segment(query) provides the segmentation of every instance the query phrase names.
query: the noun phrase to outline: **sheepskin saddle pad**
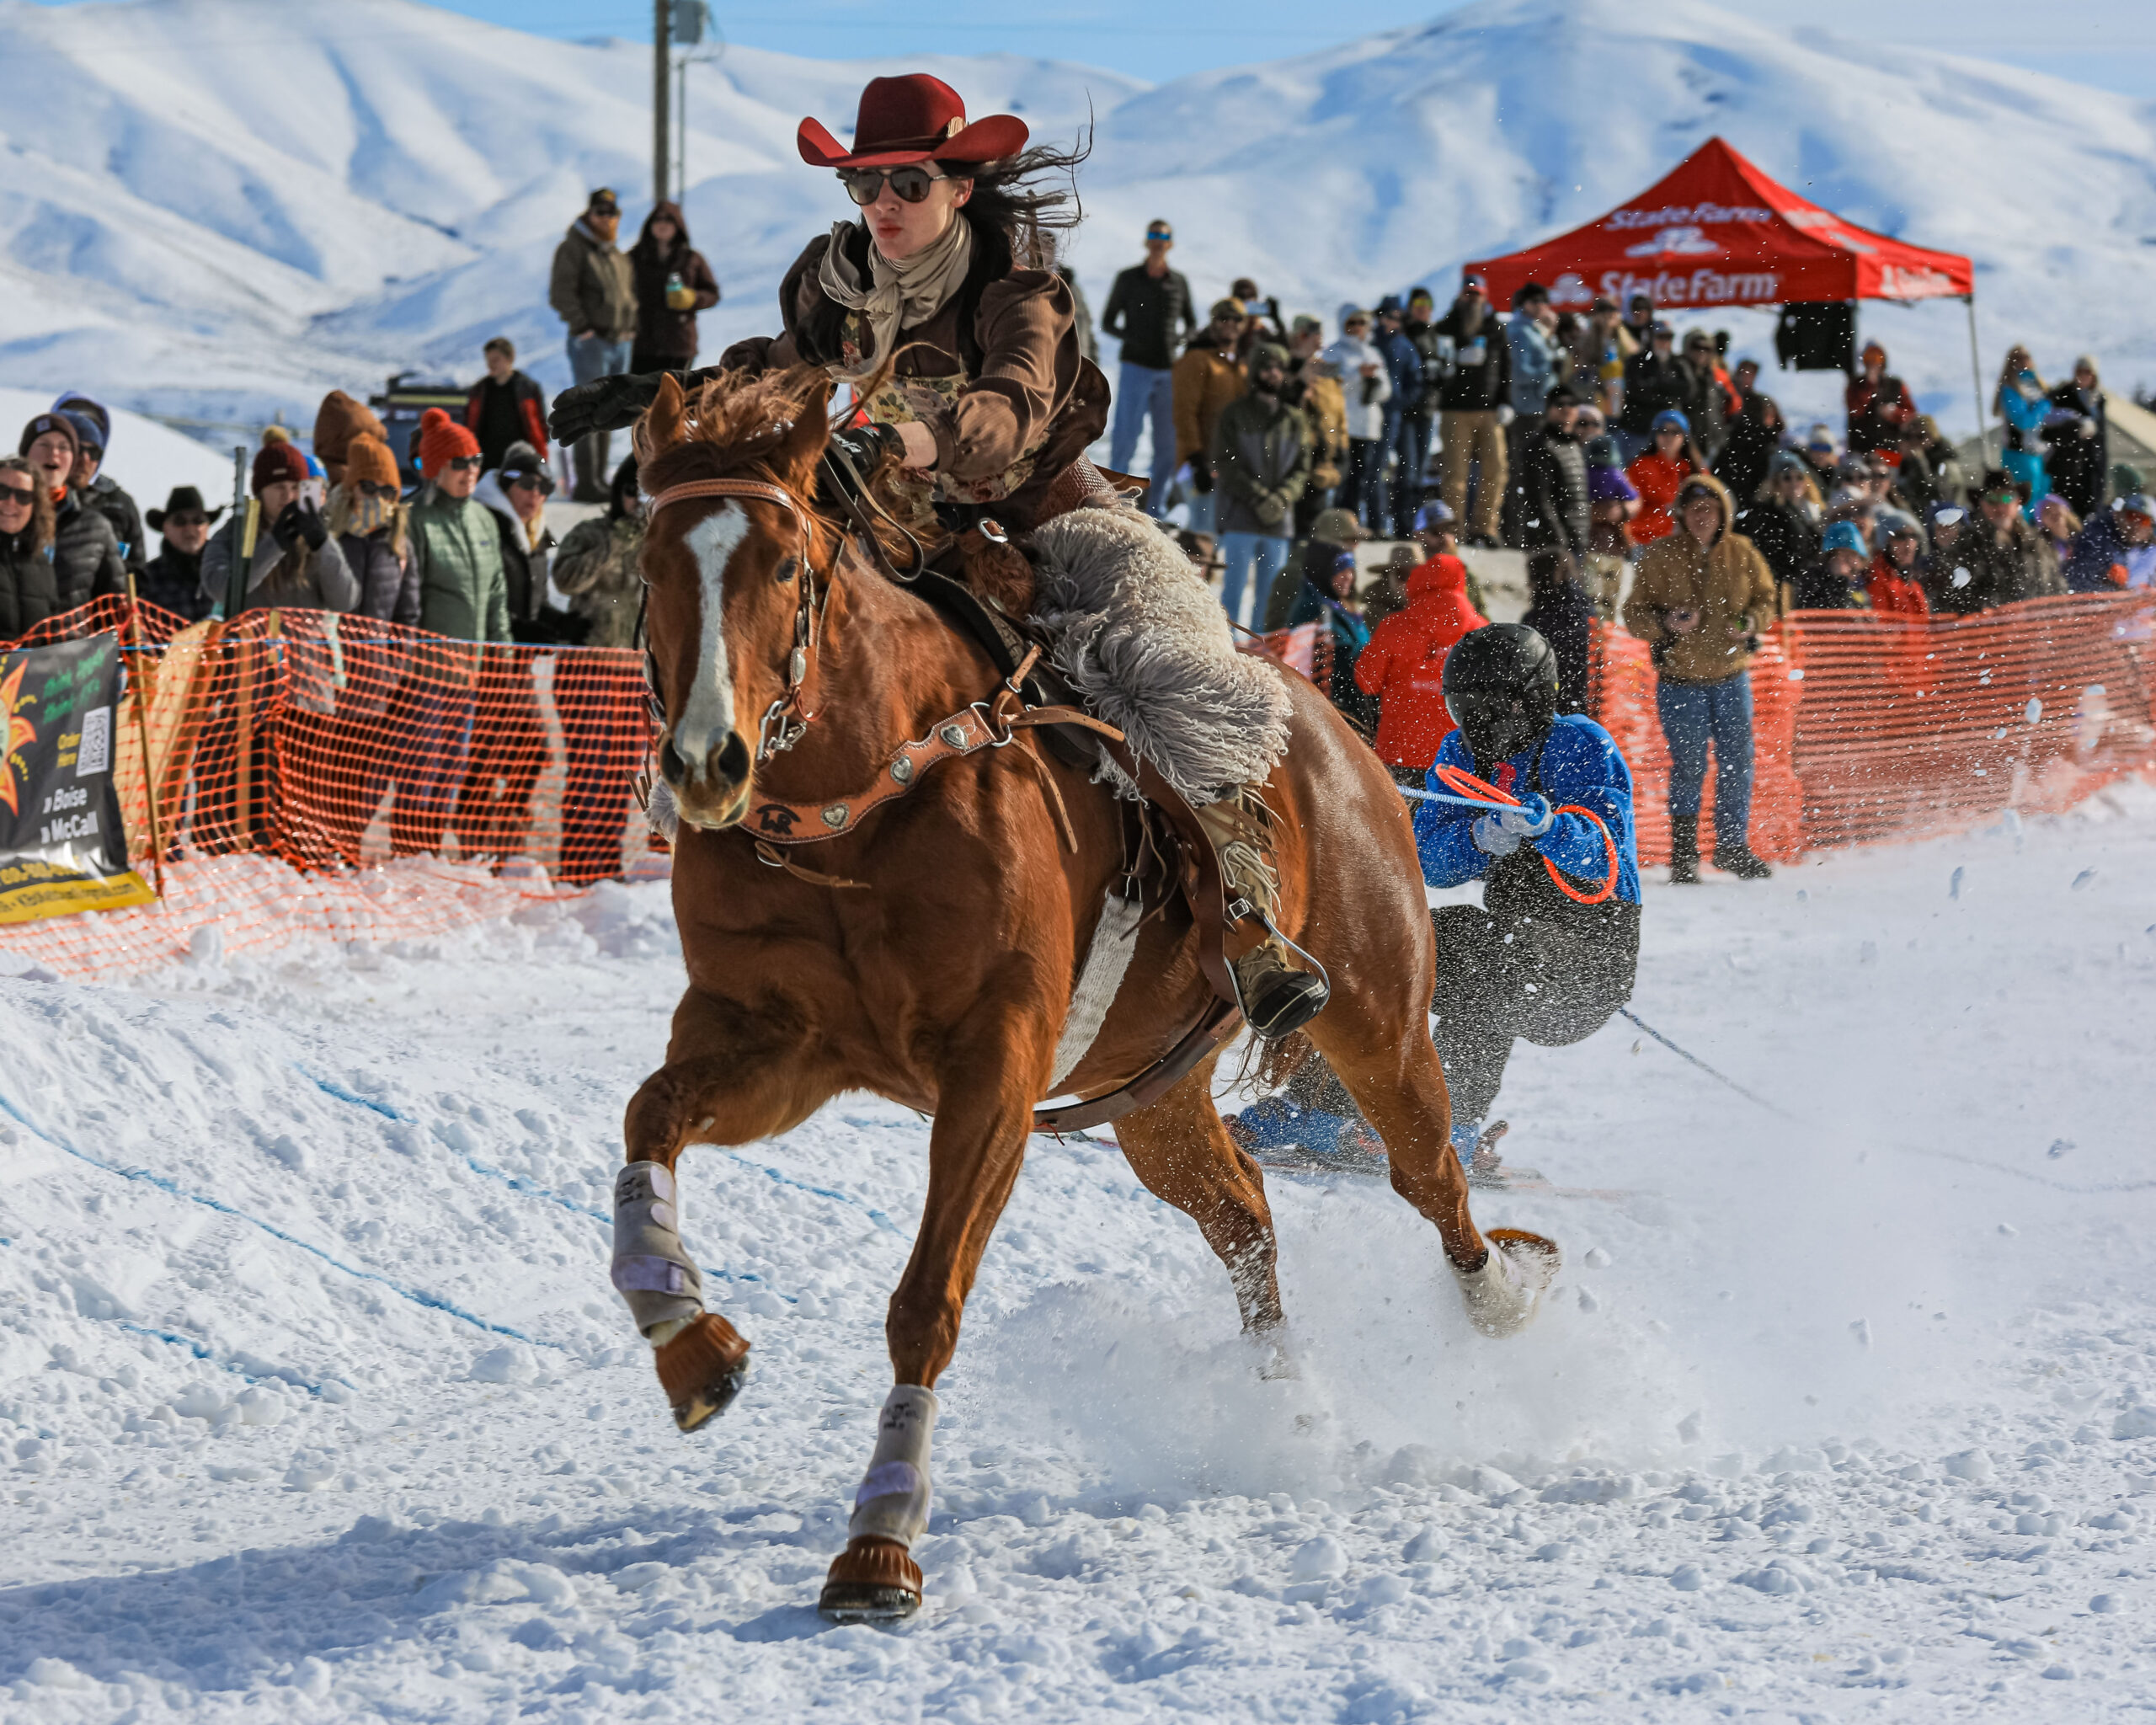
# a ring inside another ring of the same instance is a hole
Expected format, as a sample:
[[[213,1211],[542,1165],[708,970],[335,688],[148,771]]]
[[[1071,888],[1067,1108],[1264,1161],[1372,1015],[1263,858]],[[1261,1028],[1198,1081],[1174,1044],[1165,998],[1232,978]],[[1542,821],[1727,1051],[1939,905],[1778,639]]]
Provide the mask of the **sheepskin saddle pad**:
[[[1289,696],[1276,666],[1237,650],[1225,611],[1176,544],[1146,515],[1126,506],[1081,508],[1049,520],[1031,535],[1037,577],[1036,611],[1027,624],[1048,639],[1049,660],[1091,713],[1123,732],[1131,747],[1193,806],[1213,803],[1234,788],[1263,779],[1284,752],[1289,740]],[[1096,777],[1135,800],[1138,789],[1104,753]]]

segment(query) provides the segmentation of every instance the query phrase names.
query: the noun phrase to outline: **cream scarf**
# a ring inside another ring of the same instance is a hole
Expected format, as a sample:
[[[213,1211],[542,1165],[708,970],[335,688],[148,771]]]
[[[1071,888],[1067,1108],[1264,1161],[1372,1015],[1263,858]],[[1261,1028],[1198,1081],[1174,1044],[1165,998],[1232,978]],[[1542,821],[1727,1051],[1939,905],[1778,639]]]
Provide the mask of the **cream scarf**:
[[[860,368],[851,371],[833,366],[834,376],[849,380],[869,376],[894,348],[900,328],[925,323],[959,290],[970,265],[972,244],[970,223],[957,210],[940,238],[905,259],[894,262],[884,256],[871,239],[868,248],[872,281],[864,286],[846,246],[855,228],[852,223],[836,223],[819,270],[819,286],[830,300],[864,314],[870,336]]]

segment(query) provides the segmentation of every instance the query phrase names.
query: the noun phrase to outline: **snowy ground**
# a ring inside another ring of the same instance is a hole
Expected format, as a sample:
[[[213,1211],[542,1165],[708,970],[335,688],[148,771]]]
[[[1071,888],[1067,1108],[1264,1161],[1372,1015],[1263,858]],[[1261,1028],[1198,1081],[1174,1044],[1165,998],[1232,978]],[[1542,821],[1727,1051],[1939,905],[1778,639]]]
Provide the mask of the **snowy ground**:
[[[1641,1017],[1806,1121],[1778,1119],[1618,1024],[1571,1051],[1522,1051],[1504,1096],[1513,1152],[1574,1194],[1482,1197],[1478,1216],[1550,1231],[1568,1253],[1555,1308],[1524,1338],[1493,1344],[1468,1331],[1430,1230],[1375,1182],[1273,1178],[1300,1381],[1261,1383],[1235,1335],[1226,1280],[1189,1224],[1141,1193],[1109,1147],[1039,1141],[990,1253],[946,1393],[925,1612],[896,1631],[822,1626],[812,1608],[887,1381],[880,1322],[922,1195],[924,1127],[904,1110],[857,1098],[781,1141],[686,1162],[689,1243],[757,1351],[742,1400],[705,1434],[680,1437],[606,1279],[605,1209],[623,1100],[657,1057],[680,975],[662,887],[618,888],[390,956],[291,955],[107,989],[0,979],[0,1722],[187,1717],[1090,1719],[1111,1714],[1266,1720],[2112,1718],[2156,1705],[2148,1521],[2156,1505],[2156,1310],[2147,1044],[2156,1016],[2156,791],[2126,786],[2071,819],[1785,869],[1768,886],[1649,887]]]

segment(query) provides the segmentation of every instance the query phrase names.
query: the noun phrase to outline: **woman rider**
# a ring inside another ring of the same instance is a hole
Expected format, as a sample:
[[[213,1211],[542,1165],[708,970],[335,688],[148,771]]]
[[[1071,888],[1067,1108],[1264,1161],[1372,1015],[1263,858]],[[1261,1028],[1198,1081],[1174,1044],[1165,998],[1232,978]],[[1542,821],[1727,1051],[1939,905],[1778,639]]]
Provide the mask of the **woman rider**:
[[[961,533],[987,516],[1021,533],[1082,503],[1115,504],[1115,492],[1083,452],[1106,429],[1110,393],[1104,376],[1081,352],[1070,290],[1053,269],[1054,235],[1076,221],[1070,193],[1035,190],[1033,177],[1074,168],[1084,153],[1026,147],[1027,127],[1011,115],[968,123],[962,99],[938,78],[918,74],[872,79],[862,93],[851,151],[813,117],[800,122],[797,145],[805,163],[835,171],[862,217],[811,242],[786,274],[779,291],[783,333],[735,344],[713,370],[675,374],[687,387],[728,371],[754,372],[805,364],[823,367],[835,382],[862,383],[898,352],[893,375],[862,403],[868,419],[904,451],[895,489],[915,531]],[[1271,942],[1237,963],[1246,1016],[1260,1034],[1283,1035],[1316,1014],[1326,997],[1322,980],[1294,969]],[[552,419],[557,437],[626,426],[655,398],[662,374],[600,379],[558,397]]]

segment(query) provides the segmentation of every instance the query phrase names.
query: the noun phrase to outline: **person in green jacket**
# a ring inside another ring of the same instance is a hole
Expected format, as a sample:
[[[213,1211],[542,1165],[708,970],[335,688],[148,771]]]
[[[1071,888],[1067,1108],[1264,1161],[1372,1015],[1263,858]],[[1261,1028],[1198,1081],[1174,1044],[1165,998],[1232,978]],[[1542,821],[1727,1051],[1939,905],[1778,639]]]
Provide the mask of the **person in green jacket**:
[[[398,853],[438,852],[465,778],[487,644],[512,643],[506,581],[498,530],[489,510],[472,499],[483,458],[475,436],[442,409],[432,409],[422,418],[418,444],[424,489],[409,512],[408,541],[420,596],[419,629],[442,638],[415,644],[402,694],[408,733],[398,783],[392,830]]]

